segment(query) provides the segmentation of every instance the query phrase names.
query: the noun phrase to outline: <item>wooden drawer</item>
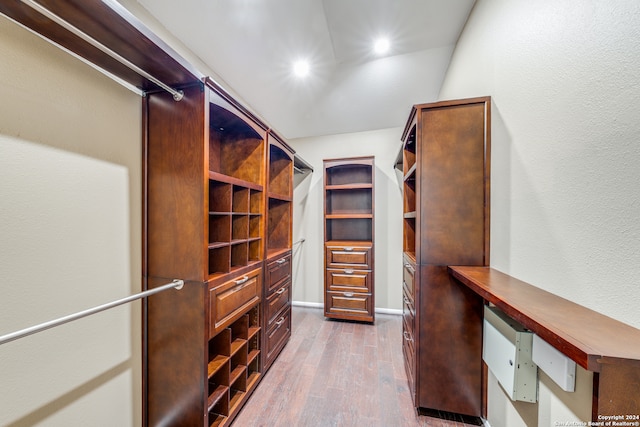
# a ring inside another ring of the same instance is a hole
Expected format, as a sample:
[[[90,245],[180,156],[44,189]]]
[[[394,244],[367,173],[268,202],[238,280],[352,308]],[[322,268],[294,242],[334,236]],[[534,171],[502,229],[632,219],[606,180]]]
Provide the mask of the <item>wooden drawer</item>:
[[[326,246],[326,268],[354,268],[371,270],[373,265],[371,257],[372,247],[363,245],[359,246],[351,246],[347,245],[333,246]]]
[[[209,299],[210,316],[209,333],[210,337],[214,336],[221,330],[240,317],[247,309],[260,300],[261,290],[261,269],[257,269],[243,276],[230,281],[210,290]]]
[[[403,273],[403,286],[411,301],[415,301],[415,265],[406,258],[408,257],[404,257],[403,262],[404,262]]]
[[[291,334],[291,309],[287,309],[281,312],[280,312],[273,324],[267,331],[266,338],[266,366],[269,366],[282,349],[288,340]]]
[[[277,320],[279,312],[283,310],[284,307],[290,306],[291,298],[291,280],[290,282],[285,283],[279,288],[274,291],[267,299],[265,310],[265,314],[267,321],[267,329],[271,327],[273,323]]]
[[[413,327],[408,327],[405,321],[406,317],[403,321],[403,342],[402,347],[406,373],[410,392],[413,404],[416,404],[416,392],[415,381],[416,369],[415,362],[416,358],[415,349],[415,344],[413,334]]]
[[[359,316],[372,318],[373,314],[372,299],[371,294],[364,294],[352,292],[327,292],[326,295],[325,308],[327,313],[339,315],[343,315],[351,317],[355,316]]]
[[[291,276],[291,254],[290,252],[285,255],[272,261],[268,261],[265,272],[265,283],[267,291],[267,295],[269,295],[274,291],[278,289],[282,286],[282,282],[290,278]]]
[[[326,289],[329,291],[346,292],[371,293],[371,272],[366,270],[348,269],[326,269]]]
[[[406,329],[412,337],[414,335],[415,321],[415,310],[413,302],[409,299],[407,295],[403,291],[403,333]]]

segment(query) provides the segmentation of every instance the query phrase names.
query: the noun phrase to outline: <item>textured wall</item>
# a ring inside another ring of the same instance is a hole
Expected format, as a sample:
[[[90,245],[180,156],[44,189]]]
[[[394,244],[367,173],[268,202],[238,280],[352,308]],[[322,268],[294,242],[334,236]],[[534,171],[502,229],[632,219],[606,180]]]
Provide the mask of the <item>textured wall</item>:
[[[478,0],[458,43],[440,93],[441,99],[489,95],[493,97],[492,140],[492,243],[491,266],[542,288],[636,327],[640,327],[638,280],[640,276],[640,167],[640,127],[637,122],[640,115],[640,3],[634,0],[596,1],[536,1]],[[541,381],[541,399],[534,417],[508,402],[500,402],[504,397],[495,384],[490,384],[490,398],[495,408],[503,406],[509,414],[497,412],[490,419],[492,426],[518,426],[514,420],[504,425],[505,419],[519,419],[523,425],[547,426],[546,422],[564,421],[566,417],[583,420],[588,417],[590,404],[586,397],[577,404],[571,401],[575,396],[555,390],[547,377]],[[578,392],[588,394],[589,379],[582,374]]]
[[[123,297],[140,291],[141,263],[141,104],[140,97],[67,54],[0,16],[0,212],[0,335]],[[0,426],[138,426],[141,422],[140,302],[136,302],[0,346]]]

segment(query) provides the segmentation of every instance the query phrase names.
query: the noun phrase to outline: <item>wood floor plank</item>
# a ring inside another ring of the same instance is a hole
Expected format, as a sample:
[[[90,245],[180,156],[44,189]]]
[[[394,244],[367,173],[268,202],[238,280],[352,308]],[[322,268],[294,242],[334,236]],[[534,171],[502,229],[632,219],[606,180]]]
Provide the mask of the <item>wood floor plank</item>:
[[[412,404],[405,373],[402,352],[402,316],[377,314],[375,325],[325,319],[321,309],[292,307],[292,337],[235,420],[232,426],[243,427],[324,427],[329,426],[352,427],[382,427],[393,426],[420,427],[467,427],[478,424],[467,424],[457,415],[434,412],[427,416],[418,414]]]

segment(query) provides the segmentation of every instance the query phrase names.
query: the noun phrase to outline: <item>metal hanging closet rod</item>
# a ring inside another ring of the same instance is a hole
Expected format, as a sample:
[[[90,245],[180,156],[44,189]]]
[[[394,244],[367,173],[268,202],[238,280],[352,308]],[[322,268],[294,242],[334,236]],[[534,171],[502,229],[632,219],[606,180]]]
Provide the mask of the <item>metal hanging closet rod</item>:
[[[170,93],[175,101],[180,101],[184,95],[183,91],[174,89],[159,80],[109,48],[85,33],[68,22],[47,9],[33,0],[20,0],[26,5],[55,22],[93,46],[128,68],[149,80],[166,91]]]
[[[174,288],[177,290],[183,289],[184,281],[179,279],[174,279],[172,282],[158,287],[98,306],[88,309],[37,325],[4,335],[0,337],[0,345],[52,328],[111,308],[139,299],[144,298],[163,291]]]

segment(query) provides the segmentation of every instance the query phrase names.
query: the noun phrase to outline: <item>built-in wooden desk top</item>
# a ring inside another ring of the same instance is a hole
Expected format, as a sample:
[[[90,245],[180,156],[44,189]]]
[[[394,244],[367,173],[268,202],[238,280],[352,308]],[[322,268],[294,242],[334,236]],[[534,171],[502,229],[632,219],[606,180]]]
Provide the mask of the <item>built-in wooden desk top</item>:
[[[601,372],[602,364],[625,364],[640,368],[640,330],[512,277],[497,270],[486,267],[448,267],[455,278],[488,301],[494,304],[508,315],[536,334],[584,368],[594,372]]]

